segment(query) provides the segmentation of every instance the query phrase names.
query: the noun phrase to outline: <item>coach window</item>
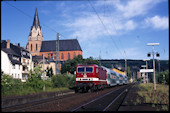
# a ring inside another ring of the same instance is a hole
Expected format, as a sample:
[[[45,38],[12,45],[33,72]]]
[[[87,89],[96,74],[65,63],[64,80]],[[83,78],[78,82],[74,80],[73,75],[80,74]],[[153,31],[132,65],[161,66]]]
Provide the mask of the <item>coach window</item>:
[[[79,72],[77,73],[83,73],[84,71],[84,67],[78,67],[77,71]]]
[[[119,76],[121,80],[123,76],[120,74],[119,75]]]
[[[110,74],[107,74],[107,78],[109,79],[110,78]]]
[[[93,67],[86,67],[86,72],[92,73],[93,71]]]

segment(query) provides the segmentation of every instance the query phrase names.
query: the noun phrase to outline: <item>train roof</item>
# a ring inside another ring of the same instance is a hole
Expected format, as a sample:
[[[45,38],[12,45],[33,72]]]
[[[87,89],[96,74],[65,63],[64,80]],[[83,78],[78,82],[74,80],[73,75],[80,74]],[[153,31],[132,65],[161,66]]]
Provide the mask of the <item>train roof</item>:
[[[98,65],[94,64],[79,64],[76,66],[93,66],[100,67]]]

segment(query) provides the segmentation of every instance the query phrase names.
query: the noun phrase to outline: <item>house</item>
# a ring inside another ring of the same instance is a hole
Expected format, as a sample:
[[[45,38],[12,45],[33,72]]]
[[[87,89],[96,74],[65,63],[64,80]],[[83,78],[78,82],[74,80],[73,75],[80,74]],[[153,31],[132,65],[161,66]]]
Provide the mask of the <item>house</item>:
[[[6,74],[8,74],[12,76],[12,77],[16,79],[20,79],[23,82],[25,82],[29,75],[29,71],[32,69],[33,71],[33,67],[32,56],[29,51],[28,51],[22,47],[20,47],[20,44],[17,45],[10,43],[10,40],[2,40],[1,43],[1,71],[2,71]]]

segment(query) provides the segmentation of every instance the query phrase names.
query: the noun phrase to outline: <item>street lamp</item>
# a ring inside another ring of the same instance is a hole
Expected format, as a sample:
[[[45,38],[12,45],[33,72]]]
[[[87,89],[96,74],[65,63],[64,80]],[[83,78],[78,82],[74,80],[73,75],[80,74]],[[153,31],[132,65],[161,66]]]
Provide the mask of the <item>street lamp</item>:
[[[153,48],[152,52],[153,54],[153,73],[154,71],[153,75],[154,74],[153,78],[154,82],[154,90],[156,90],[156,86],[155,73],[155,66],[154,53],[154,46],[159,45],[161,44],[159,43],[147,43],[148,46],[152,46]]]

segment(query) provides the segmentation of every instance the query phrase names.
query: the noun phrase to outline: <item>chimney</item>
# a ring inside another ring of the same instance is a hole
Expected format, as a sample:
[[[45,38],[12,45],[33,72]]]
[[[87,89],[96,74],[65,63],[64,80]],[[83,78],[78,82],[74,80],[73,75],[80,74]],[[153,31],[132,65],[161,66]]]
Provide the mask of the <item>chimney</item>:
[[[8,48],[9,50],[10,46],[10,40],[7,40],[7,43],[6,48]]]
[[[18,47],[20,47],[20,43],[18,43]]]

